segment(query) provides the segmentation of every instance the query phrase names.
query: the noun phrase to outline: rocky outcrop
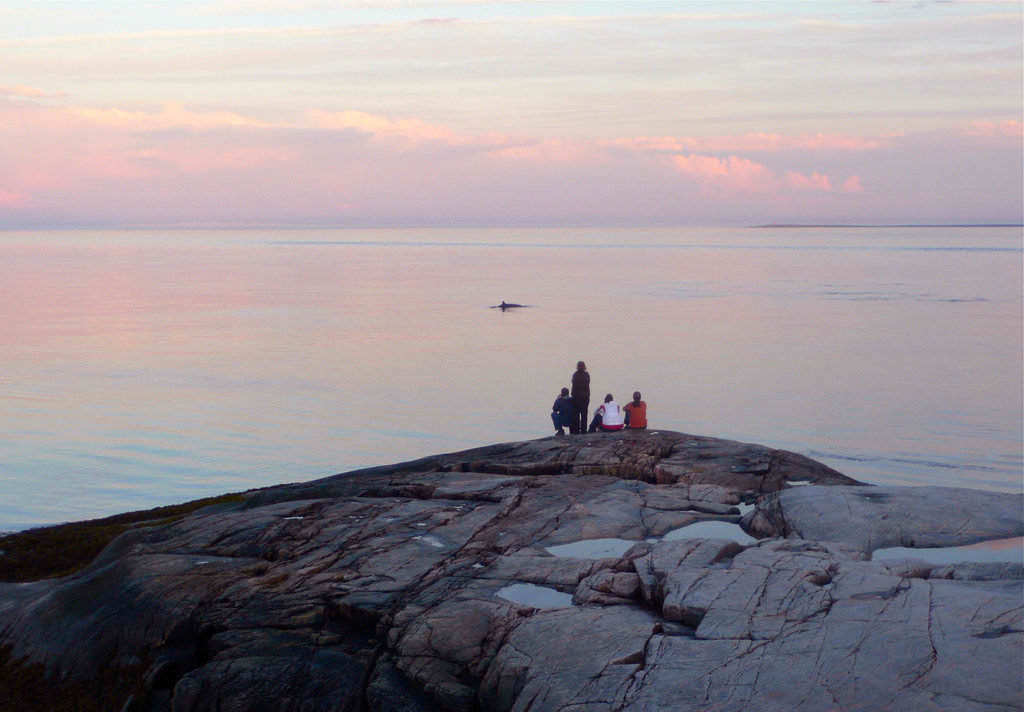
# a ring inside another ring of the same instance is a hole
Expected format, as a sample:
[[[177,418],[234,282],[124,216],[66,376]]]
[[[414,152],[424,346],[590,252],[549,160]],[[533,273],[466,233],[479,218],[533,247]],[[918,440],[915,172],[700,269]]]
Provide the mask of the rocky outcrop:
[[[882,546],[931,546],[1021,536],[1022,496],[945,489],[866,487],[808,458],[763,447],[669,432],[579,436],[506,444],[248,493],[240,501],[120,535],[86,570],[64,578],[0,586],[0,709],[78,709],[192,712],[207,710],[541,711],[766,710],[1009,710],[1022,706],[1022,575],[1019,563],[930,564],[923,560],[870,561],[870,552]],[[759,539],[682,538],[686,526],[740,525]],[[558,547],[583,541],[606,546],[567,555]]]
[[[746,525],[762,536],[793,535],[807,540],[836,543],[868,553],[881,548],[898,546],[917,548],[960,546],[990,539],[1024,535],[1024,527],[1017,496],[948,487],[831,487],[807,486],[787,489],[767,499],[749,519]],[[1000,506],[998,499],[1007,499],[1007,506]]]

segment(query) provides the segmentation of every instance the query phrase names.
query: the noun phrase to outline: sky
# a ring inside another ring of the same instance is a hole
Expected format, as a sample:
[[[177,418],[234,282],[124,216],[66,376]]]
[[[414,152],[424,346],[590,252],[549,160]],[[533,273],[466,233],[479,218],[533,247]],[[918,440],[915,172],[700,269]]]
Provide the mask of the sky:
[[[1020,223],[1024,217],[1022,116],[1024,105],[1024,4],[1018,1],[627,2],[354,0],[123,2],[0,2],[0,227],[291,225],[746,224],[778,223],[901,224]]]

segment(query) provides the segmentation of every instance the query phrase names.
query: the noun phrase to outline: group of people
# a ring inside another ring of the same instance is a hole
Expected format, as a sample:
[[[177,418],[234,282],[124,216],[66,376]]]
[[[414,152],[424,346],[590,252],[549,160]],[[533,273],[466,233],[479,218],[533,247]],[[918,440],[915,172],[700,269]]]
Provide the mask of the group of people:
[[[632,401],[623,406],[619,405],[610,393],[605,396],[604,401],[595,411],[593,418],[588,425],[587,421],[590,398],[590,375],[583,361],[579,361],[571,380],[571,390],[563,387],[552,408],[551,418],[557,435],[564,435],[566,426],[571,434],[602,431],[609,432],[627,429],[641,430],[647,428],[646,404],[641,398],[640,392],[634,392]]]

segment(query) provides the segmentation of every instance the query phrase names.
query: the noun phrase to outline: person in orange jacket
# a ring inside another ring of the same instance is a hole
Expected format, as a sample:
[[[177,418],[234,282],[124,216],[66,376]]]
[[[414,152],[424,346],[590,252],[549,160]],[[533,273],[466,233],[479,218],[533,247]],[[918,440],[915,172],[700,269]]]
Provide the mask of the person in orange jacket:
[[[646,411],[647,407],[646,403],[641,399],[641,395],[638,391],[633,393],[633,400],[625,405],[623,409],[625,413],[625,423],[627,428],[632,429],[646,429],[647,425],[647,415]]]

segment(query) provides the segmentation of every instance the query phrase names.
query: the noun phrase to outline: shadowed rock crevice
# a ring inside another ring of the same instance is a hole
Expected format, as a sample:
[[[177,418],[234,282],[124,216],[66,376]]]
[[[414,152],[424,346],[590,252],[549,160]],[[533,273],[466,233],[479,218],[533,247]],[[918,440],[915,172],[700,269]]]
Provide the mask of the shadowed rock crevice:
[[[1020,535],[1022,497],[937,488],[868,488],[808,458],[764,447],[676,433],[648,432],[509,443],[248,493],[242,507],[196,511],[183,519],[124,533],[85,570],[64,578],[0,587],[1,702],[5,710],[43,710],[73,697],[73,709],[192,712],[218,709],[389,712],[591,711],[676,709],[681,699],[693,710],[748,710],[769,699],[775,709],[957,710],[969,698],[976,709],[1006,709],[1021,705],[1022,566],[1010,563],[936,565],[914,560],[869,561],[871,550],[890,545],[944,545]],[[675,537],[690,524],[741,524],[760,541]],[[615,554],[594,558],[579,542],[609,542]],[[756,508],[741,518],[737,504],[756,500]]]

